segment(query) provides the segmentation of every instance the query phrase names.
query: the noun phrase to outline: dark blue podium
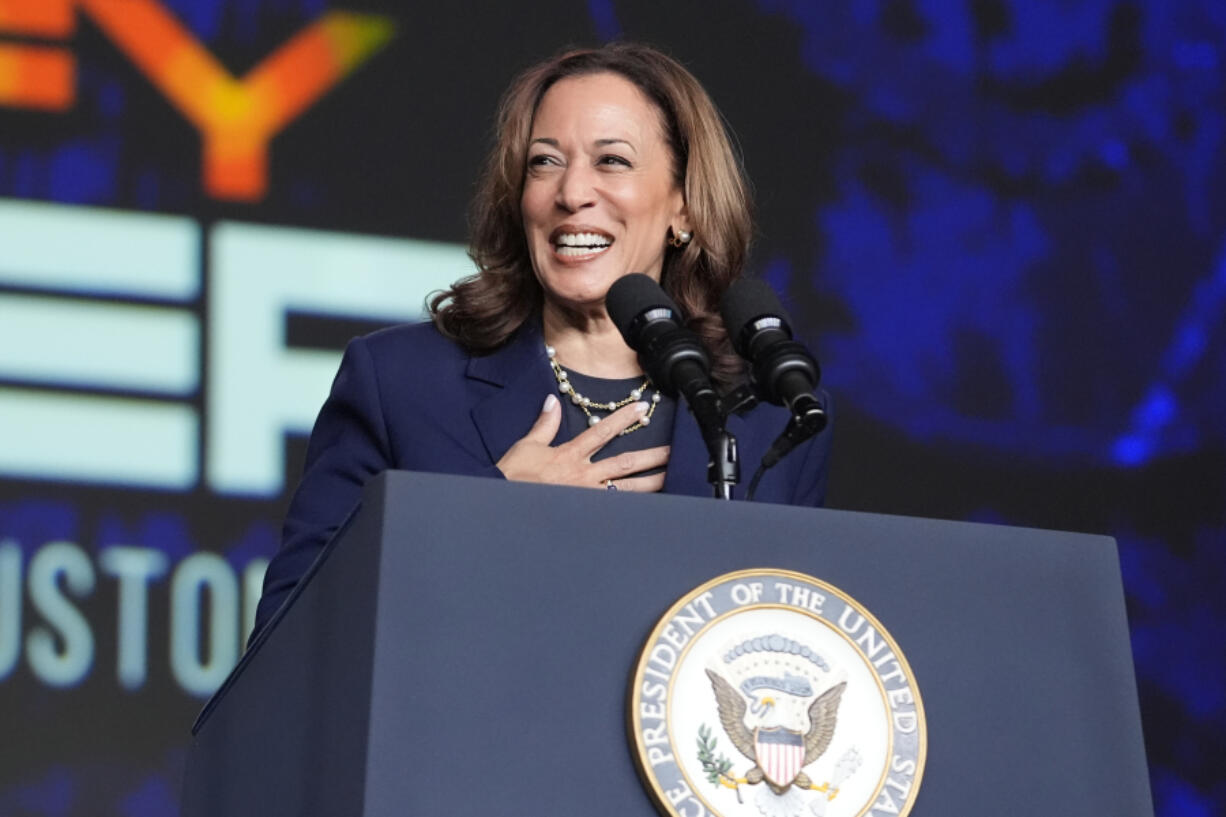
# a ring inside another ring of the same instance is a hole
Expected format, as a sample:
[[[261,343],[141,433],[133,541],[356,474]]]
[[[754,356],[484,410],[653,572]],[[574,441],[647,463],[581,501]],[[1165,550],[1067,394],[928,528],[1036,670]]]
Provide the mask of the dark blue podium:
[[[260,815],[656,815],[654,805],[638,779],[627,738],[626,690],[640,650],[663,611],[692,588],[733,570],[766,567],[804,572],[836,586],[872,610],[905,652],[923,695],[928,731],[927,765],[913,810],[920,817],[971,815],[1153,817],[1116,547],[1107,537],[846,512],[539,486],[472,478],[390,472],[369,483],[361,505],[202,713],[194,728],[184,788],[185,817]]]

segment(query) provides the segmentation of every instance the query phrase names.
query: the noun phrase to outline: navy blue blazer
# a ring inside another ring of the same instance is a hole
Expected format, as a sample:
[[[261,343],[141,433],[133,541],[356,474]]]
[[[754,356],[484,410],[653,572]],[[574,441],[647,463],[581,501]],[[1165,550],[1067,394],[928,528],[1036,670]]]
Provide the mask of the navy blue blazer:
[[[504,478],[495,464],[534,425],[546,396],[556,392],[556,383],[545,355],[540,326],[531,320],[499,350],[484,356],[472,356],[427,323],[394,327],[351,341],[310,438],[304,473],[288,511],[280,549],[268,567],[254,631],[258,633],[304,574],[360,498],[362,487],[373,475],[392,469]],[[754,500],[818,506],[824,499],[831,432],[829,427],[764,475]],[[682,407],[676,412],[664,493],[711,496],[706,478],[708,454],[693,416]],[[789,418],[784,408],[761,404],[746,417],[729,417],[728,430],[737,437],[746,482]]]

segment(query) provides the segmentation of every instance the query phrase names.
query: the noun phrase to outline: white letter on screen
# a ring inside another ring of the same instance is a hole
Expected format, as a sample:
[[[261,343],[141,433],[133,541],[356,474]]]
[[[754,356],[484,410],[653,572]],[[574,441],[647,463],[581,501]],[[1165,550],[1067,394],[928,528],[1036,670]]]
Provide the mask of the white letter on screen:
[[[164,575],[169,561],[163,552],[149,548],[114,546],[102,551],[99,562],[103,571],[119,580],[117,671],[118,680],[125,689],[134,690],[142,686],[147,678],[148,608],[148,585],[154,579]]]
[[[291,312],[400,322],[419,318],[426,294],[472,272],[472,263],[459,245],[223,222],[211,232],[210,300],[207,469],[208,486],[222,494],[277,495],[284,485],[284,434],[308,432],[327,393],[340,359],[338,353],[286,348],[286,316]]]
[[[35,675],[50,686],[65,687],[75,685],[85,678],[91,668],[94,651],[94,638],[87,619],[69,600],[60,588],[59,581],[62,576],[65,590],[80,598],[92,593],[95,583],[94,569],[86,553],[77,545],[67,542],[54,542],[41,547],[31,559],[28,576],[28,592],[32,605],[58,634],[63,649],[57,649],[57,638],[48,627],[38,626],[32,629],[27,641],[27,659]]]
[[[174,677],[186,692],[202,697],[212,694],[230,672],[238,658],[239,610],[238,581],[232,568],[222,557],[210,552],[198,552],[181,561],[173,574],[171,590],[171,664]],[[202,632],[201,617],[203,594],[208,591],[210,616]],[[201,633],[206,643],[199,644]]]

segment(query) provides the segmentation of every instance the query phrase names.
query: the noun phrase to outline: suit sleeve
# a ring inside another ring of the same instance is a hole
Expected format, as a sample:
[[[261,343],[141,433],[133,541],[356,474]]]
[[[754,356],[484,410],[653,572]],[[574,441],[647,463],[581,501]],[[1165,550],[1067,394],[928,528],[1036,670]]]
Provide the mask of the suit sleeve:
[[[360,499],[363,486],[372,477],[393,466],[391,453],[374,364],[364,339],[352,340],[345,352],[329,396],[321,410],[310,437],[303,476],[290,504],[283,530],[281,547],[267,569],[252,638],[259,633],[305,574],[328,541]]]
[[[803,464],[796,480],[790,504],[819,507],[824,505],[826,495],[834,420],[833,402],[828,393],[821,392],[822,401],[826,409],[827,425],[808,445]]]

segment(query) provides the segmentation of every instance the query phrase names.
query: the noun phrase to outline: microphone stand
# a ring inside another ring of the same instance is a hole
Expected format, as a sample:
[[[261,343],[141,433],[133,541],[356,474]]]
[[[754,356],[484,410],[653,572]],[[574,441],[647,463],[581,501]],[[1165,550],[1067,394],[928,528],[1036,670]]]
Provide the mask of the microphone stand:
[[[739,456],[736,437],[725,430],[720,431],[714,440],[708,440],[708,449],[711,457],[708,469],[708,480],[713,488],[713,495],[716,499],[731,500],[733,487],[738,483],[740,475],[739,464]]]
[[[726,430],[726,418],[732,414],[744,415],[761,401],[753,387],[743,385],[722,397],[684,362],[679,368],[680,390],[685,397],[698,425],[709,454],[708,479],[716,499],[733,500],[732,490],[740,481],[739,451],[736,437]],[[805,393],[794,399],[788,406],[792,416],[783,432],[768,451],[750,484],[746,499],[751,501],[761,475],[796,446],[819,433],[826,425],[825,409],[815,395]]]
[[[727,417],[734,413],[742,416],[758,405],[761,399],[755,389],[747,385],[742,385],[718,400],[717,414],[712,426],[712,433],[708,436],[700,418],[699,423],[711,454],[708,478],[715,490],[717,498],[731,499],[731,486],[739,482],[739,464],[735,438],[724,430],[724,423]],[[819,433],[826,425],[825,409],[813,394],[802,394],[788,405],[792,416],[783,432],[767,452],[750,482],[745,499],[751,501],[764,472],[775,465],[796,446]]]
[[[679,390],[685,397],[698,425],[709,454],[708,479],[716,499],[731,500],[733,489],[740,479],[739,455],[736,437],[726,430],[726,417],[725,402],[711,386],[703,371],[685,360],[676,367]]]
[[[713,391],[705,390],[690,405],[707,447],[709,455],[708,472],[708,481],[711,485],[715,499],[731,500],[733,489],[740,479],[739,454],[736,437],[726,430],[726,417],[720,398]]]
[[[734,413],[743,415],[759,403],[759,399],[752,389],[742,385],[721,398],[712,391],[713,401],[706,401],[701,414],[698,408],[692,406],[709,451],[708,481],[712,486],[716,499],[732,500],[732,489],[740,480],[739,450],[735,436],[726,430],[726,418]]]

